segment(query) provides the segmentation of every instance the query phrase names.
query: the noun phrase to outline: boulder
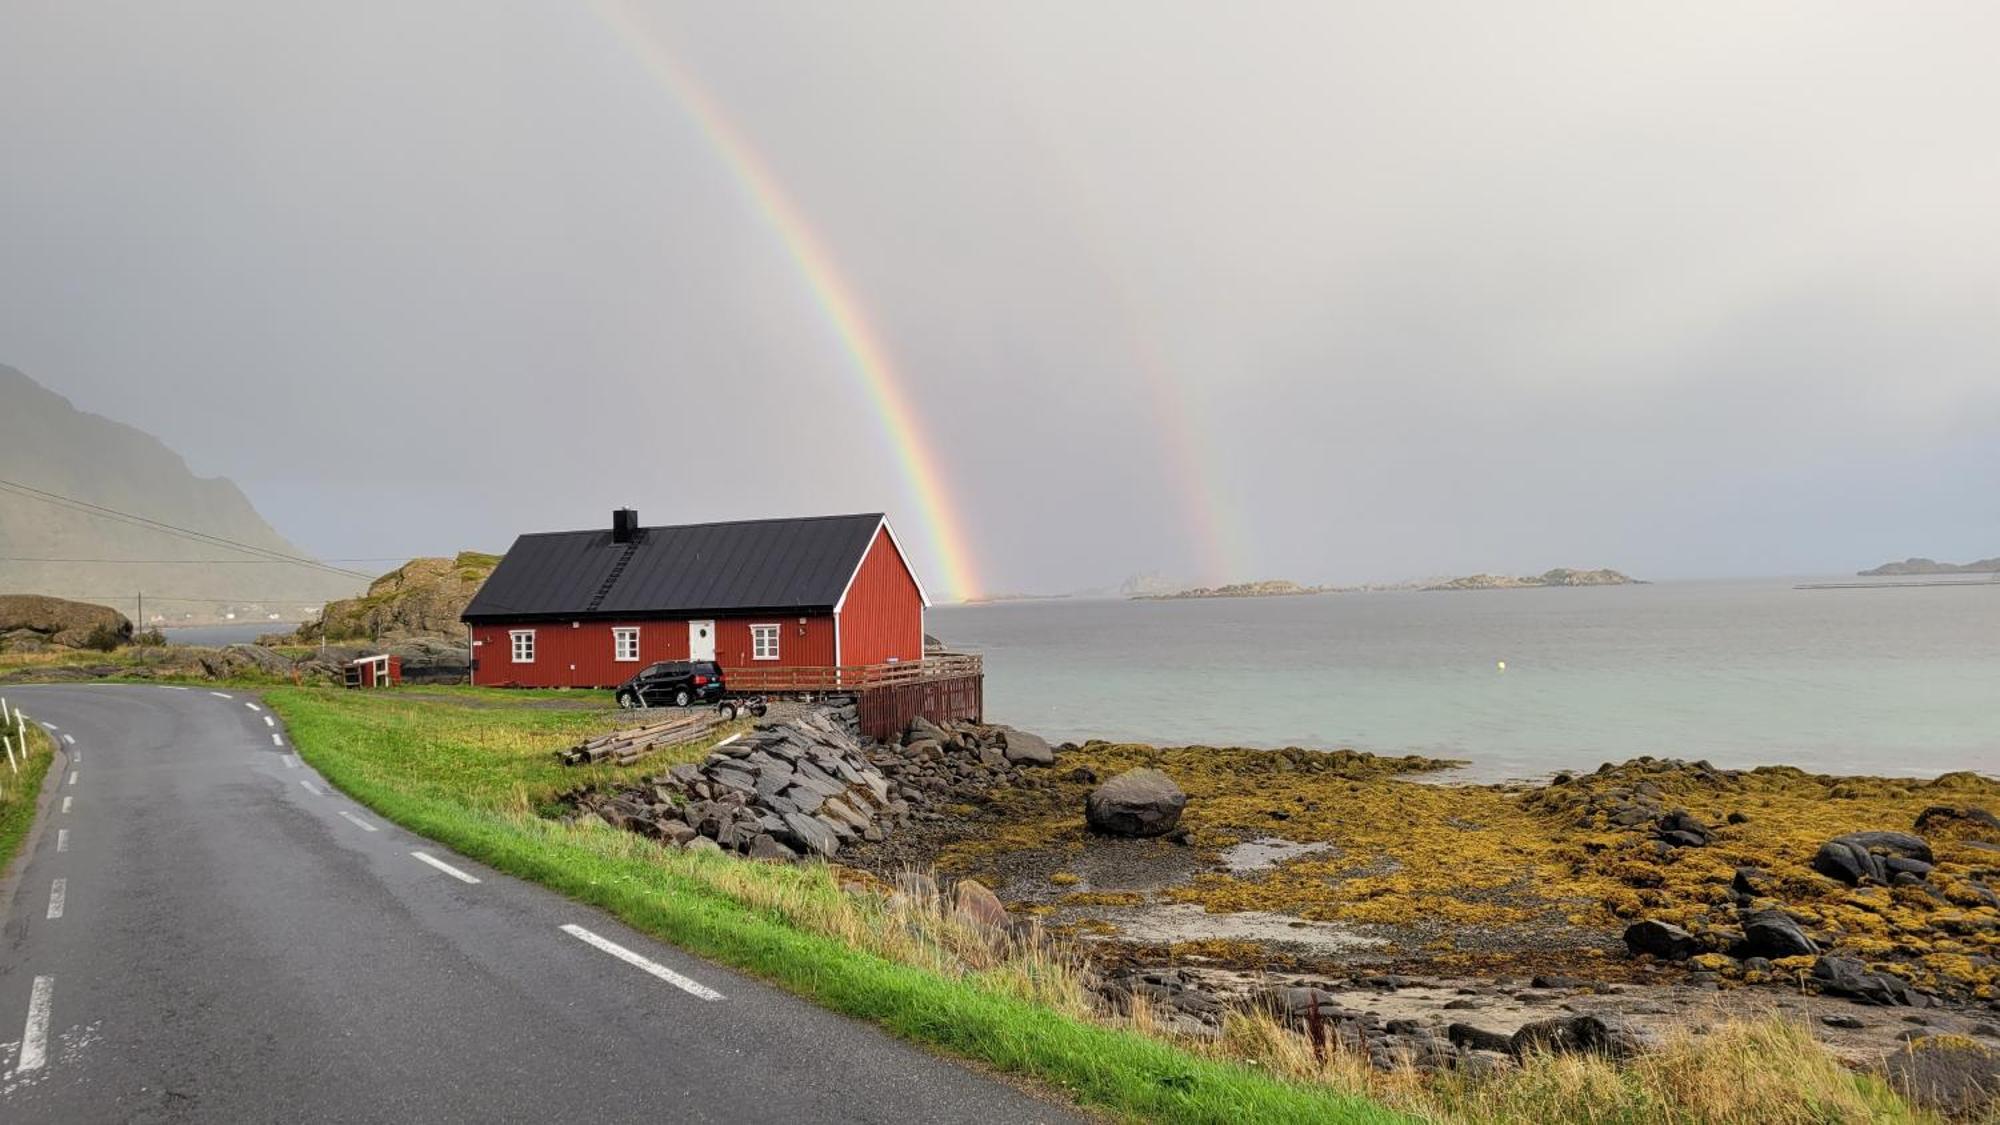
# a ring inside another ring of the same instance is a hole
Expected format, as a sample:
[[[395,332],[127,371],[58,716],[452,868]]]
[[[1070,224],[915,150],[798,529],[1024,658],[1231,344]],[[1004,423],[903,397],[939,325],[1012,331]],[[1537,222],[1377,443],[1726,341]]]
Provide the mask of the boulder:
[[[1528,1023],[1519,1028],[1509,1040],[1509,1049],[1517,1058],[1537,1053],[1560,1054],[1596,1054],[1611,1058],[1624,1058],[1638,1053],[1638,1043],[1629,1032],[1594,1015],[1573,1015]]]
[[[1822,845],[1812,860],[1813,869],[1823,875],[1853,885],[1868,881],[1886,884],[1899,872],[1926,876],[1934,859],[1930,845],[1921,838],[1905,833],[1890,831],[1867,831],[1839,836]]]
[[[1818,945],[1781,909],[1765,909],[1747,913],[1743,919],[1744,939],[1735,952],[1738,957],[1762,957],[1774,960],[1792,956],[1817,955],[1820,951]]]
[[[1156,769],[1139,768],[1122,773],[1090,792],[1086,799],[1086,819],[1091,829],[1109,835],[1131,837],[1162,836],[1174,829],[1187,802],[1187,796],[1172,779]]]
[[[757,860],[769,860],[789,862],[798,859],[798,853],[776,839],[768,833],[761,833],[752,840],[746,851],[747,857]]]
[[[814,853],[830,859],[839,849],[839,838],[825,823],[812,816],[802,813],[787,813],[782,816],[787,829],[786,842],[797,848],[803,853]]]
[[[1836,956],[1822,956],[1814,965],[1810,975],[1822,992],[1849,997],[1864,1003],[1886,1006],[1929,1007],[1932,999],[1892,974],[1870,971],[1864,963],[1854,959]]]
[[[1924,1035],[1911,1040],[1906,1047],[1884,1060],[1880,1068],[1888,1083],[1912,1102],[1955,1119],[1980,1120],[2000,1105],[2000,1053],[1962,1035]]]
[[[1702,952],[1702,945],[1691,933],[1676,925],[1653,919],[1646,919],[1631,924],[1625,931],[1623,937],[1629,952],[1635,956],[1643,954],[1667,961],[1681,961]]]
[[[1917,832],[1949,838],[1960,838],[2000,843],[2000,818],[1984,808],[1971,806],[1932,805],[1923,810],[1915,820],[1914,827]]]
[[[976,880],[964,878],[956,884],[953,891],[953,909],[958,916],[966,921],[991,928],[1004,928],[1010,919],[1004,905],[992,891]]]
[[[1512,1052],[1512,1039],[1508,1036],[1463,1023],[1451,1023],[1446,1030],[1447,1038],[1455,1046],[1468,1051],[1488,1051],[1506,1054]]]
[[[1056,756],[1047,741],[1035,735],[1009,727],[999,728],[1006,761],[1017,764],[1040,766],[1053,765]]]
[[[44,644],[70,648],[96,648],[106,650],[131,642],[133,625],[122,613],[104,606],[39,595],[0,595],[0,634],[9,635],[9,648],[38,647],[24,644],[28,637],[37,638]]]
[[[1672,846],[1691,847],[1706,847],[1712,838],[1711,830],[1684,809],[1675,809],[1656,820],[1656,837]]]

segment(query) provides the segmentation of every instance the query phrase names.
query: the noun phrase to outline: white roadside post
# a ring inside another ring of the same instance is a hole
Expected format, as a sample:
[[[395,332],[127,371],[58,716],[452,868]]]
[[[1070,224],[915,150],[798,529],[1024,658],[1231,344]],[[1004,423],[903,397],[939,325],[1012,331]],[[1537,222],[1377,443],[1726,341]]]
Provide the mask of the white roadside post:
[[[9,764],[14,774],[18,775],[18,766],[14,755],[12,738],[0,736],[0,743],[4,743]],[[25,754],[25,742],[23,742],[23,751]]]

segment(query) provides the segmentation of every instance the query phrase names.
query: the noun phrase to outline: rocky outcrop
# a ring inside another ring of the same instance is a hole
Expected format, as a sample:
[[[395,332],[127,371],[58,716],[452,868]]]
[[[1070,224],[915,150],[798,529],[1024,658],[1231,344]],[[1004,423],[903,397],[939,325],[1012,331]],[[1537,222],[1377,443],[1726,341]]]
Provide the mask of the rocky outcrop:
[[[0,595],[0,649],[26,650],[50,646],[78,649],[89,648],[108,650],[131,641],[133,625],[122,613],[104,606],[39,595]]]
[[[363,597],[328,602],[319,620],[302,625],[295,636],[300,643],[349,640],[392,641],[426,637],[463,640],[465,628],[459,616],[499,562],[499,556],[465,550],[453,558],[417,558],[373,581]]]
[[[1900,978],[1888,973],[1872,971],[1861,961],[1849,957],[1823,956],[1813,966],[1810,979],[1823,992],[1851,998],[1865,1003],[1886,1006],[1928,1007],[1934,1003],[1933,998],[1913,988]]]
[[[1859,885],[1865,881],[1882,884],[1898,881],[1920,882],[1933,870],[1934,856],[1928,843],[1920,837],[1893,831],[1871,831],[1846,834],[1823,844],[1812,860],[1813,870],[1851,885]]]
[[[902,738],[891,744],[871,747],[868,760],[895,783],[899,795],[909,803],[917,820],[944,820],[951,806],[983,803],[995,788],[1018,785],[1027,780],[1030,771],[1054,764],[1055,752],[1043,738],[1009,727],[958,721],[939,724],[920,717],[912,721]]]
[[[1172,779],[1158,770],[1142,768],[1123,772],[1090,792],[1085,801],[1086,820],[1091,830],[1108,835],[1131,837],[1153,837],[1167,834],[1176,827],[1187,802],[1187,796]]]
[[[1624,932],[1623,939],[1629,952],[1634,955],[1648,955],[1660,960],[1683,961],[1702,951],[1702,946],[1690,932],[1678,926],[1661,921],[1648,919],[1633,923]]]

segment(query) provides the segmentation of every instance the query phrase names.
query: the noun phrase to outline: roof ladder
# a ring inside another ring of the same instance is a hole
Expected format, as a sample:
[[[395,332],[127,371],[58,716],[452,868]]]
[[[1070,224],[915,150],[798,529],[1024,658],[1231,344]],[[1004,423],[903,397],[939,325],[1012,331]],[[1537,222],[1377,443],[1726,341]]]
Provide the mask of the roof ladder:
[[[595,612],[613,588],[633,557],[641,542],[635,539],[627,543],[586,608],[584,613]]]

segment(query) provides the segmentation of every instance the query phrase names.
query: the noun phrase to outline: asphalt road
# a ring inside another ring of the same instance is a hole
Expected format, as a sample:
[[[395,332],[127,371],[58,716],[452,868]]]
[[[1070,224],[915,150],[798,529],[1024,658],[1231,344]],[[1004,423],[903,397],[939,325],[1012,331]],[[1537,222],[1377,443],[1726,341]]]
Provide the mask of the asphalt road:
[[[1077,1120],[1069,1111],[631,931],[602,913],[475,864],[381,820],[336,792],[295,757],[284,732],[252,695],[144,686],[8,687],[4,696],[62,737],[71,760],[47,779],[50,801],[23,860],[0,932],[0,1121],[523,1121],[1044,1122]]]

